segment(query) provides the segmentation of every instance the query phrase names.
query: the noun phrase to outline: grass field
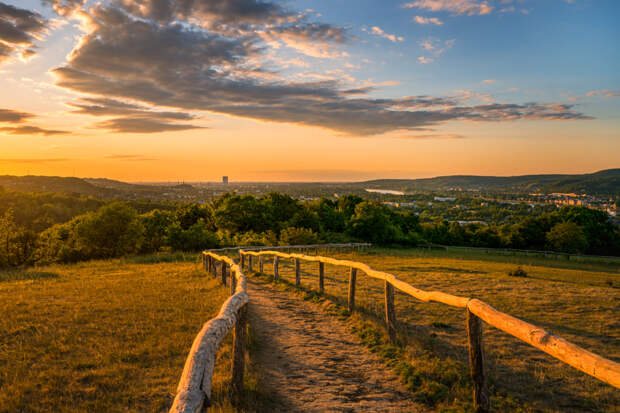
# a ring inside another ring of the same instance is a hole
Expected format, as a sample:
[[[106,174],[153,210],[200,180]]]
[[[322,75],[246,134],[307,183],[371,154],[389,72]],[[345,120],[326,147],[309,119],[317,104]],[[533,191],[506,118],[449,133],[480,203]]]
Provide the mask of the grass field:
[[[616,361],[620,360],[620,274],[617,266],[593,263],[583,264],[540,258],[496,256],[461,253],[456,256],[443,252],[429,252],[422,250],[375,250],[362,253],[328,254],[337,258],[357,260],[393,274],[419,288],[479,298],[503,311],[533,323],[594,352]],[[381,353],[388,363],[392,364],[418,400],[443,412],[471,411],[471,389],[467,359],[465,312],[442,304],[421,302],[401,293],[396,293],[396,309],[401,347],[387,345],[383,325],[383,283],[358,273],[356,301],[359,313],[348,319],[352,327],[373,350]],[[485,326],[484,338],[493,409],[499,412],[620,412],[620,391],[574,369],[490,326]],[[344,305],[347,292],[348,268],[326,266],[325,297],[341,306],[336,310],[345,315]],[[305,298],[320,301],[324,299],[307,290],[318,288],[318,263],[302,263],[301,267]],[[293,263],[281,260],[280,275],[289,289],[294,280]],[[527,273],[527,277],[508,276],[518,265]],[[272,275],[272,261],[266,260],[265,272]]]
[[[197,261],[197,254],[178,254],[154,257],[148,256],[0,273],[0,412],[165,412],[169,408],[191,343],[203,323],[217,313],[229,290],[205,275]],[[501,310],[543,327],[589,350],[615,360],[620,360],[620,273],[618,267],[594,263],[583,264],[538,258],[458,254],[412,250],[372,250],[367,252],[328,255],[361,261],[392,273],[418,287],[480,298]],[[400,346],[387,345],[382,325],[383,283],[358,273],[357,313],[349,317],[343,307],[347,289],[348,268],[326,266],[326,295],[321,297],[309,290],[318,288],[318,264],[302,263],[302,298],[325,302],[326,311],[339,312],[364,341],[400,374],[416,399],[442,412],[471,411],[471,389],[467,359],[464,311],[439,304],[423,303],[397,292],[396,299]],[[620,391],[602,383],[487,325],[483,333],[494,412],[619,412]],[[218,354],[210,412],[269,411],[270,397],[260,392],[260,373],[251,362],[246,377],[246,402],[234,408],[228,395],[231,335]],[[282,288],[289,288],[294,279],[293,263],[281,261]],[[526,278],[508,276],[519,264],[527,274]],[[250,355],[257,346],[250,329]],[[265,273],[272,274],[271,260],[266,261]]]
[[[140,257],[124,260],[100,261],[0,273],[0,412],[165,412],[170,407],[191,343],[204,322],[216,315],[229,290],[205,275],[196,261],[198,254],[157,257]],[[231,338],[229,334],[219,354],[213,389],[214,405],[209,411],[233,411],[226,391],[230,377],[230,354]],[[249,392],[256,387],[256,379],[250,371],[246,379]],[[252,401],[255,395],[249,394],[248,400]]]

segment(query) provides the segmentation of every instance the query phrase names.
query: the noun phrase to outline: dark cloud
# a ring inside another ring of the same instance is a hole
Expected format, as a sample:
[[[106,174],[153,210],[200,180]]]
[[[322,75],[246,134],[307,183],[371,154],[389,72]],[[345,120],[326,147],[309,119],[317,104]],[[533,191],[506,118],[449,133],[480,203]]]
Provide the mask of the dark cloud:
[[[44,129],[36,126],[24,125],[25,126],[5,127],[0,127],[0,132],[2,132],[14,135],[46,135],[44,136],[67,134],[71,133],[67,131]]]
[[[33,114],[7,109],[0,109],[0,122],[15,123],[19,123],[31,118],[35,116]]]
[[[548,120],[591,119],[568,105],[531,103],[471,105],[465,98],[453,97],[411,96],[388,99],[374,99],[367,96],[372,88],[342,89],[338,81],[307,83],[292,82],[271,73],[268,78],[260,63],[264,46],[260,33],[283,39],[322,43],[326,42],[339,43],[348,41],[345,31],[325,25],[282,19],[291,14],[270,3],[251,1],[228,2],[212,1],[151,1],[140,8],[133,2],[123,2],[125,9],[99,6],[91,9],[91,32],[84,36],[65,66],[54,70],[58,85],[79,92],[103,97],[85,99],[72,105],[79,113],[116,118],[97,123],[96,127],[119,132],[144,133],[197,128],[167,121],[192,119],[187,114],[175,111],[209,111],[259,120],[317,126],[352,135],[373,135],[399,130],[417,130],[452,120],[499,121],[527,119]],[[278,15],[282,23],[263,26],[259,34],[246,32],[233,37],[186,22],[180,23],[171,19],[186,16],[186,10],[208,10],[211,15],[232,25],[234,12],[239,14],[239,22],[260,20],[255,17],[266,12],[266,22]],[[128,100],[166,109],[162,112],[118,100]],[[142,18],[129,15],[127,11],[139,14]]]
[[[266,1],[250,0],[120,0],[119,3],[129,12],[137,16],[148,18],[161,22],[167,22],[177,19],[185,20],[191,17],[209,21],[236,25],[246,23],[255,23],[266,24],[293,18],[294,14],[286,10],[278,4]]]
[[[195,129],[202,129],[198,126],[185,124],[179,124],[164,122],[153,119],[139,117],[135,118],[127,117],[122,118],[116,118],[96,123],[94,127],[120,133],[153,133],[169,131],[177,131]]]
[[[0,2],[0,62],[11,56],[13,52],[19,49],[25,49],[22,53],[22,57],[28,57],[34,54],[33,48],[34,42],[47,28],[45,20],[37,13]]]
[[[99,116],[109,116],[130,115],[134,117],[143,117],[153,119],[184,120],[191,120],[196,118],[189,113],[165,111],[156,111],[144,106],[123,102],[114,99],[98,98],[82,98],[77,102],[71,102],[67,105],[77,108],[72,113]]]

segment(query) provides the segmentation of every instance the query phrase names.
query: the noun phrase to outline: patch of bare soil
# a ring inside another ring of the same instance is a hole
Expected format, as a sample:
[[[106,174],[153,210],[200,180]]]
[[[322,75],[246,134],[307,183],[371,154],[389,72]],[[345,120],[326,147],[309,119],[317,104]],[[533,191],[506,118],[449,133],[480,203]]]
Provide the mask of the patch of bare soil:
[[[261,345],[253,361],[264,374],[264,380],[259,384],[277,400],[276,412],[421,412],[426,409],[413,402],[395,376],[376,355],[372,354],[348,329],[346,325],[336,318],[321,311],[318,305],[304,301],[293,294],[275,289],[268,284],[248,280],[250,298],[249,316],[253,331]]]

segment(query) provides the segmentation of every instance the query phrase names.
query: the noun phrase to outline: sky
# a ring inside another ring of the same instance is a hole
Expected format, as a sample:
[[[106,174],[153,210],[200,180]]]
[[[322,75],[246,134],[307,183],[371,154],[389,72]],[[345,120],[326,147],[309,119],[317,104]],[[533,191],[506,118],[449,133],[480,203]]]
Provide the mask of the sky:
[[[586,173],[620,166],[620,2],[616,0],[133,0],[0,0],[0,174],[104,177],[128,181],[215,181],[228,174],[231,181],[352,181],[380,178],[415,178],[457,174],[506,175],[545,173]]]

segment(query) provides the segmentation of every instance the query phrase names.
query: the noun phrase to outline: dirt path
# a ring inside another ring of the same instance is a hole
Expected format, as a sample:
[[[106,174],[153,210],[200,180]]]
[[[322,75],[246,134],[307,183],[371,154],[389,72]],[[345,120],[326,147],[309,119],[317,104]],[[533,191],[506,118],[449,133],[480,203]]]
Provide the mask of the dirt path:
[[[260,383],[282,404],[277,411],[284,412],[423,412],[423,408],[412,402],[392,372],[355,337],[340,320],[321,311],[316,304],[306,302],[290,293],[274,289],[269,285],[252,280],[248,282],[250,298],[250,321],[261,345],[255,360],[264,375],[264,381]]]

